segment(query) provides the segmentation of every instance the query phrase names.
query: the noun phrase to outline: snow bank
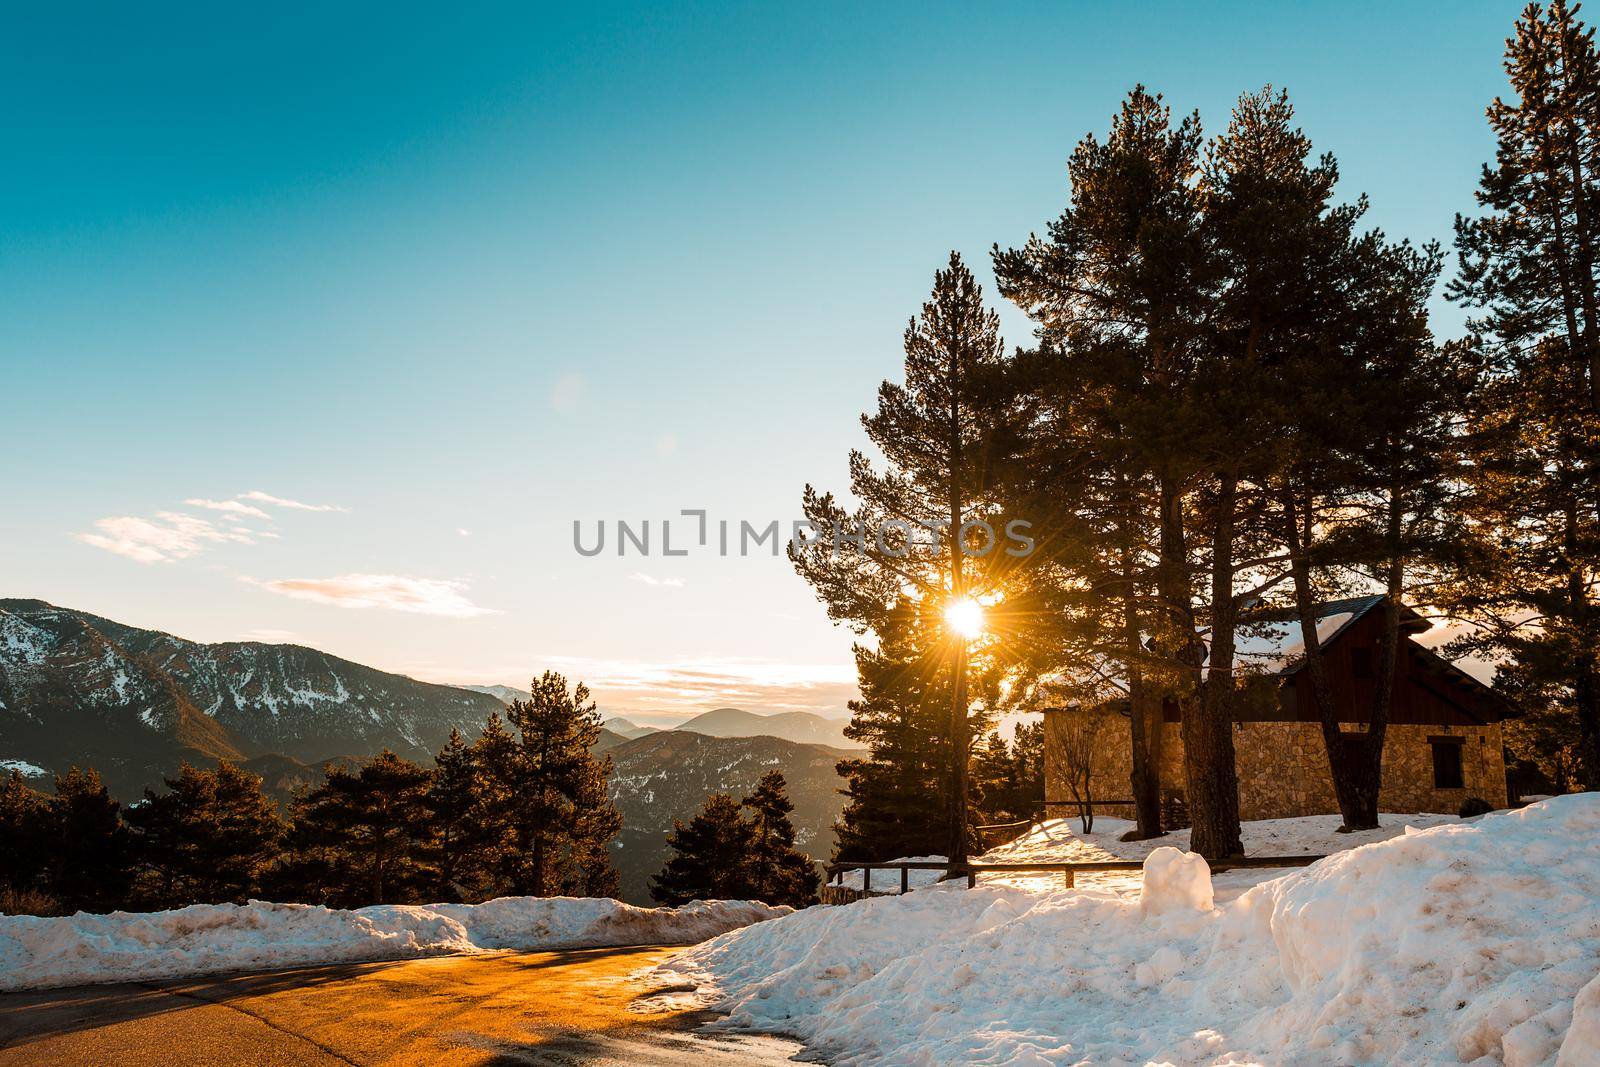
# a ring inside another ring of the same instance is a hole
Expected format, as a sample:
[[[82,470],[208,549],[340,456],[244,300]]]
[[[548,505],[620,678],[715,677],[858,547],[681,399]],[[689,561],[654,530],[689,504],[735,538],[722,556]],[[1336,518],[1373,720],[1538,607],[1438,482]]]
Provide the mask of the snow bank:
[[[1209,887],[1200,866],[1162,854],[1147,870],[1159,909],[1109,890],[1037,893],[1006,887],[883,898],[837,908],[817,908],[722,936],[679,955],[659,970],[701,983],[704,1001],[730,1013],[726,1026],[795,1033],[843,1065],[981,1063],[990,1065],[1260,1062],[1264,1063],[1595,1065],[1600,1051],[1600,795],[1583,793],[1467,822],[1455,821],[1354,849],[1256,886],[1220,908],[1202,907]]]
[[[65,985],[179,977],[218,972],[391,959],[502,949],[534,950],[575,947],[690,943],[787,913],[793,909],[743,901],[696,902],[676,908],[640,908],[609,899],[506,897],[475,905],[377,906],[354,910],[252,901],[245,905],[200,905],[154,913],[79,914],[69,917],[0,916],[0,991]]]

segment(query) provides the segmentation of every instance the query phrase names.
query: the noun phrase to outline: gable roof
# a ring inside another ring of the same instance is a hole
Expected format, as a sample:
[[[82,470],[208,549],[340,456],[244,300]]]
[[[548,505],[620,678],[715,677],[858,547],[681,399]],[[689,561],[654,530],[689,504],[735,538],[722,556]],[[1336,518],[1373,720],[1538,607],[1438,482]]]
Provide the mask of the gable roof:
[[[1235,649],[1236,670],[1288,678],[1299,672],[1307,662],[1298,614],[1292,609],[1274,609],[1254,614],[1241,621]],[[1325,650],[1332,645],[1360,619],[1385,601],[1385,595],[1379,594],[1328,601],[1312,608],[1317,621],[1318,644]],[[1401,603],[1401,634],[1408,636],[1428,630],[1433,625],[1410,607]]]

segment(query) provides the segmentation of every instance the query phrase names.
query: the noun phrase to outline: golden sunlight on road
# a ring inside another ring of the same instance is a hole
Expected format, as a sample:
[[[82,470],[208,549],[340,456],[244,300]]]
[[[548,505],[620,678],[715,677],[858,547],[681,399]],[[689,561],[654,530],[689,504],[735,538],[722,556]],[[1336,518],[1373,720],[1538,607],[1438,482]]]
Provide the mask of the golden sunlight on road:
[[[448,957],[126,985],[0,995],[0,1065],[168,1065],[188,1064],[401,1065],[470,1064],[681,1064],[687,1067],[784,1063],[799,1046],[769,1038],[691,1035],[709,1016],[692,1010],[638,1011],[636,1002],[658,991],[627,981],[627,975],[666,957],[677,949],[654,947]]]

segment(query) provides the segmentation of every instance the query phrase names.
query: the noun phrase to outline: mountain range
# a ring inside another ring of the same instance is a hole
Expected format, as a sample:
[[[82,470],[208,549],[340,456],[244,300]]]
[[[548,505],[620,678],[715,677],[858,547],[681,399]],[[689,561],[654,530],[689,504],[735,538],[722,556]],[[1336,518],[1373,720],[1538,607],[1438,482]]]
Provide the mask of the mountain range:
[[[48,775],[75,765],[98,768],[113,793],[128,801],[175,772],[183,760],[204,766],[226,758],[261,776],[268,793],[285,802],[297,787],[319,782],[324,763],[357,764],[385,748],[427,764],[454,727],[473,737],[489,714],[528,694],[506,686],[445,686],[387,673],[303,646],[252,642],[200,643],[34,600],[0,599],[0,767],[18,767],[48,789]],[[840,722],[800,711],[764,716],[727,707],[704,713],[671,730],[660,730],[617,717],[607,719],[596,747],[615,761],[611,790],[626,825],[613,846],[626,900],[647,904],[647,881],[666,857],[665,835],[675,819],[688,820],[712,791],[744,796],[767,769],[779,767],[788,780],[801,847],[822,859],[832,847],[832,826],[843,804],[835,763],[850,755]]]
[[[187,758],[198,763],[276,754],[305,762],[342,755],[368,756],[387,748],[411,759],[429,760],[455,727],[472,733],[503,703],[493,696],[390,674],[302,646],[251,642],[200,643],[33,600],[0,600],[0,758],[19,759],[54,772],[74,763],[95,766],[118,795],[133,795]]]

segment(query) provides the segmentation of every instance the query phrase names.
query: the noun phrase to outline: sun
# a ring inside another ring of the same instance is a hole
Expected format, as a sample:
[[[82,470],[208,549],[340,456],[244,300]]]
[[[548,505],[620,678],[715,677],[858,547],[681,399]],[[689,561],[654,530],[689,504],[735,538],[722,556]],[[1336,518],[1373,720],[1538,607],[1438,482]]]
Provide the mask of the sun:
[[[944,617],[947,627],[956,634],[969,640],[977,638],[984,633],[984,610],[981,604],[967,596],[949,601],[944,610]]]

